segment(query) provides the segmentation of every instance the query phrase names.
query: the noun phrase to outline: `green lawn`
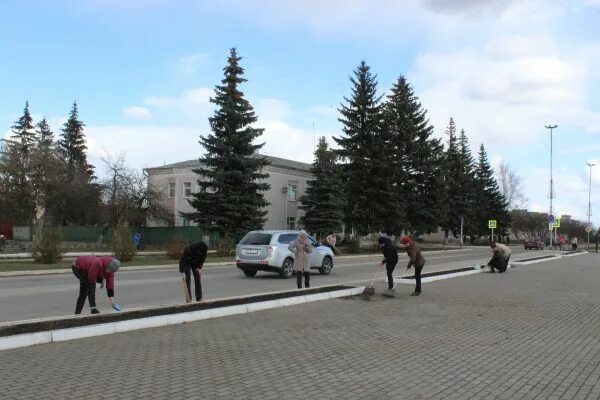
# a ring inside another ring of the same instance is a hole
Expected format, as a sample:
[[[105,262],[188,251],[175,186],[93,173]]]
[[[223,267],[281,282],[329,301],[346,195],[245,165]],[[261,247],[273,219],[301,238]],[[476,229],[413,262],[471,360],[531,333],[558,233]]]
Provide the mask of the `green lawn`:
[[[32,261],[26,261],[11,260],[7,261],[0,261],[0,272],[9,271],[45,270],[60,269],[69,269],[72,265],[72,260],[64,260],[55,264],[39,264]],[[150,256],[138,257],[133,261],[124,263],[122,264],[124,268],[132,266],[168,265],[176,265],[179,261],[170,258],[166,256]],[[206,260],[207,263],[212,262],[234,262],[234,257],[221,257],[209,255]]]

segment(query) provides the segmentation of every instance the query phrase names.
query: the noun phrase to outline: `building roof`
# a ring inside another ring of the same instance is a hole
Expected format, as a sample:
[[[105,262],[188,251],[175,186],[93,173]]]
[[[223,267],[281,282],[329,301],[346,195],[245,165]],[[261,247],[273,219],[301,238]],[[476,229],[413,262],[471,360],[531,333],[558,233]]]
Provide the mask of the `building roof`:
[[[265,155],[253,155],[256,156],[260,156],[266,158],[272,166],[288,169],[297,170],[299,171],[310,172],[311,164],[271,156]],[[146,168],[148,171],[165,169],[188,168],[196,168],[200,166],[200,163],[198,159],[193,159],[195,160],[190,160],[153,167]]]

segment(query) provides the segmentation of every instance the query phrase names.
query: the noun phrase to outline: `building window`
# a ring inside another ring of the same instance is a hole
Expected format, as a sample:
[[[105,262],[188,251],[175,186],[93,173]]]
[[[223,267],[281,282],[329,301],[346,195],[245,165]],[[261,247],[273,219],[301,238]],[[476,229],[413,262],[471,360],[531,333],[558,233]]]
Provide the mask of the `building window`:
[[[174,198],[176,194],[176,185],[174,182],[170,182],[169,185],[168,190],[169,198]]]
[[[296,201],[297,199],[297,185],[288,184],[288,200],[291,201]]]
[[[288,217],[287,224],[287,229],[290,230],[295,230],[296,228],[296,217]]]
[[[187,198],[191,197],[191,182],[184,182],[184,188],[183,197],[185,198]]]
[[[183,225],[184,227],[188,227],[191,226],[191,220],[190,220],[186,218],[184,218],[183,221]]]

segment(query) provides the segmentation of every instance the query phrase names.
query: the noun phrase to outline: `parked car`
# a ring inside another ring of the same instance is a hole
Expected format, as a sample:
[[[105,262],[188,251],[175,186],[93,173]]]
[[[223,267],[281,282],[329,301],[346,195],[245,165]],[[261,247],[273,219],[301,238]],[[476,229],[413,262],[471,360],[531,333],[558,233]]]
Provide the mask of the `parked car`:
[[[538,238],[528,238],[523,242],[525,250],[533,249],[544,250],[544,243],[542,239]]]
[[[271,230],[265,231],[261,230],[248,232],[242,239],[236,247],[236,266],[248,277],[254,277],[258,271],[277,272],[283,278],[290,278],[293,274],[293,267],[294,255],[288,249],[289,244],[298,237],[299,231],[289,230]],[[309,255],[309,261],[311,269],[318,269],[321,274],[328,275],[333,267],[335,257],[333,252],[330,248],[315,241],[312,237],[308,235],[308,239],[314,250]]]

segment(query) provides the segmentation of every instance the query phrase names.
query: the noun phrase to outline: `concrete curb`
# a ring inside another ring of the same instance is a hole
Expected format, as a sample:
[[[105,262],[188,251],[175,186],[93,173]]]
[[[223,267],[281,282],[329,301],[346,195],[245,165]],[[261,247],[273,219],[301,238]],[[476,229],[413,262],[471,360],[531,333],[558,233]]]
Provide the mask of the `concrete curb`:
[[[4,271],[0,272],[0,277],[30,276],[41,275],[48,275],[72,273],[71,268],[67,269],[37,270],[15,271]],[[120,270],[123,272],[145,270],[154,270],[169,269],[178,267],[177,262],[172,264],[124,267]],[[380,254],[376,253],[368,254],[346,256],[340,256],[336,257],[336,261],[341,260],[339,261],[367,258],[380,257]],[[204,267],[236,266],[236,262],[216,262],[206,263]],[[439,253],[465,251],[468,249],[454,249],[452,250],[443,250],[424,252],[425,253]],[[23,261],[21,260],[13,260],[16,261]],[[100,255],[98,252],[96,255]]]
[[[239,305],[166,315],[128,320],[87,326],[15,335],[0,338],[0,351],[4,350],[78,339],[131,331],[172,325],[252,312],[317,301],[350,296],[362,294],[364,286],[360,287],[306,295]]]

